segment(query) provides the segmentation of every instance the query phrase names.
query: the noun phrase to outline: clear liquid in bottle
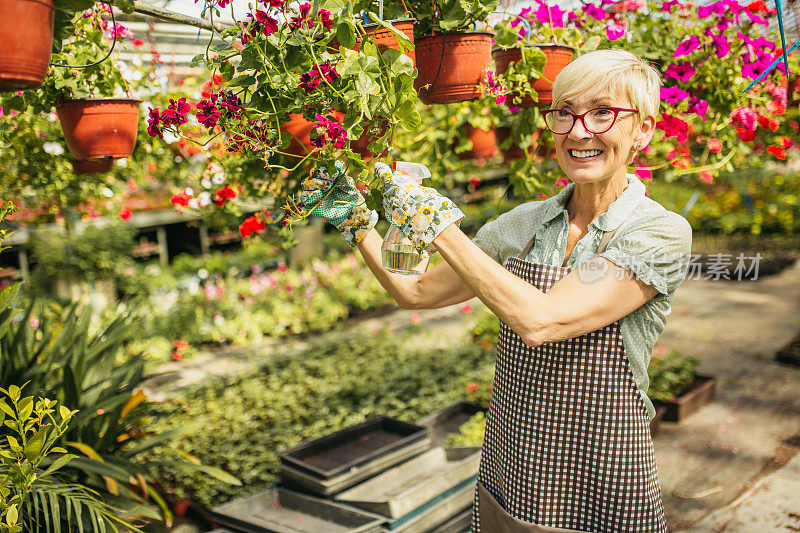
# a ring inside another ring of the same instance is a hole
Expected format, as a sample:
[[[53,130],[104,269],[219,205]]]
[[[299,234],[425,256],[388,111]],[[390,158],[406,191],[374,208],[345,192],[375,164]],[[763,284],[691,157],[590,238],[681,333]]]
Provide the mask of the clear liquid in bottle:
[[[421,275],[426,271],[430,257],[426,251],[422,256],[417,252],[409,239],[405,237],[397,226],[392,225],[387,232],[385,239],[381,247],[383,268],[391,272],[407,275]]]

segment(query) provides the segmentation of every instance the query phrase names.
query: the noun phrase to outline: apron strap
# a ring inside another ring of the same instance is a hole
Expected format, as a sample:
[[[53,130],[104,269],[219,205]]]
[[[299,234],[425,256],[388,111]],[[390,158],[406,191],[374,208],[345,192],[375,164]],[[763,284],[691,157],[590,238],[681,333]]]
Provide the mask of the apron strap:
[[[611,239],[622,224],[611,231],[605,231],[598,245],[596,252],[598,255],[604,252]],[[525,259],[532,248],[534,244],[535,240],[536,231],[534,231],[533,235],[527,244],[517,258],[524,261]]]

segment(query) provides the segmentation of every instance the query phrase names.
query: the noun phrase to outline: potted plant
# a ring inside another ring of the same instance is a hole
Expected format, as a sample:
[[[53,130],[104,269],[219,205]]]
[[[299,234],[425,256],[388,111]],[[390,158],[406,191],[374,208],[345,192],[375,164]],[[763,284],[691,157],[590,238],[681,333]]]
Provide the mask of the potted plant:
[[[459,129],[459,133],[464,142],[460,143],[454,149],[460,159],[464,160],[469,159],[475,159],[484,160],[494,158],[498,153],[495,127],[488,106],[483,106],[478,112],[470,114],[467,118],[467,122]],[[462,151],[464,147],[467,151]]]
[[[676,350],[672,350],[663,354],[655,353],[652,358],[648,370],[650,383],[647,393],[655,407],[662,406],[666,408],[663,420],[675,422],[680,422],[710,402],[714,396],[717,378],[697,374],[697,367],[700,361]]]
[[[425,104],[456,102],[475,99],[480,96],[478,86],[490,66],[492,33],[488,31],[477,30],[477,25],[483,22],[497,8],[498,0],[480,0],[468,5],[456,0],[435,1],[431,0],[418,0],[406,2],[402,0],[392,0],[387,8],[410,13],[418,21],[414,27],[416,63],[419,72],[414,86]]]
[[[595,49],[600,41],[600,37],[593,37],[589,42],[585,42],[580,30],[564,23],[565,12],[555,6],[551,7],[545,0],[537,0],[538,10],[534,12],[532,8],[523,8],[519,14],[500,21],[494,26],[497,46],[492,53],[496,66],[496,73],[507,85],[513,106],[528,107],[552,104],[552,83],[560,71],[571,61],[576,48],[583,44],[586,49]]]
[[[51,50],[57,52],[61,49],[62,40],[73,31],[72,19],[76,13],[91,8],[95,0],[4,0],[2,6],[3,16],[0,20],[0,91],[16,91],[39,87],[47,74],[51,57]],[[117,7],[128,13],[132,12],[133,2],[129,0],[114,3]]]

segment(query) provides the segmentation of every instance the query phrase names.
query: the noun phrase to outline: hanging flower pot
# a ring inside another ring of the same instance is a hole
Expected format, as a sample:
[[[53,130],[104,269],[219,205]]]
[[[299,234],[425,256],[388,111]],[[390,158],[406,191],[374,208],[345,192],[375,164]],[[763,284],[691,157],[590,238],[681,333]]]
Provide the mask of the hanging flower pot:
[[[138,130],[139,100],[133,99],[91,99],[69,101],[57,105],[56,108],[69,150],[75,158],[81,160],[107,158],[121,158],[128,157],[132,154],[135,144]]]
[[[52,45],[55,13],[54,0],[0,0],[0,76],[0,91],[15,91],[37,87],[43,82],[48,70]]]
[[[388,127],[388,121],[381,123],[380,133],[374,136],[369,134],[369,133],[366,129],[358,139],[352,141],[350,146],[353,151],[357,153],[363,158],[372,158],[373,155],[368,148],[369,144],[376,139],[380,138],[385,134]],[[382,158],[388,156],[389,148],[393,143],[391,141],[387,141],[389,145],[380,153],[373,156],[375,157]]]
[[[525,158],[526,154],[525,151],[517,144],[513,142],[507,149],[500,148],[500,149],[505,160],[513,160]],[[501,147],[506,139],[511,136],[511,127],[499,127],[497,130],[497,145]],[[541,130],[538,129],[532,134],[533,144],[526,148],[527,153],[533,155],[539,145],[538,140],[541,134]]]
[[[491,47],[493,32],[477,31],[433,35],[416,39],[416,53],[418,74],[414,86],[423,102],[427,104],[459,102],[475,99],[481,96],[478,86],[484,79],[491,63]]]
[[[381,53],[388,49],[400,50],[397,38],[392,32],[377,23],[364,25],[363,27],[366,32],[375,43]],[[414,37],[413,30],[416,20],[412,18],[407,19],[397,19],[386,22],[405,35],[414,44]],[[360,51],[362,40],[361,36],[357,36],[354,51]],[[416,56],[414,50],[410,50],[405,53],[413,60],[416,66]]]
[[[561,71],[572,59],[574,52],[573,48],[566,46],[550,44],[533,44],[542,50],[546,57],[546,61],[543,71],[543,79],[530,78],[532,87],[537,93],[538,102],[527,96],[523,98],[521,104],[515,104],[521,107],[532,107],[552,104],[552,82]],[[507,71],[511,63],[521,60],[522,52],[520,48],[501,49],[497,48],[492,51],[496,66],[497,73],[501,75]]]
[[[486,131],[468,124],[465,127],[465,134],[468,139],[472,141],[473,148],[465,152],[458,154],[458,157],[463,160],[472,159],[489,159],[495,157],[498,150],[497,145],[495,128],[493,127]]]
[[[299,157],[304,157],[313,151],[314,147],[311,143],[311,139],[310,134],[314,126],[314,122],[309,120],[298,114],[290,114],[290,120],[282,125],[282,129],[293,136],[288,147],[281,150]]]
[[[100,159],[78,160],[72,160],[73,173],[78,174],[92,174],[105,173],[110,171],[112,167],[113,159],[110,157]]]

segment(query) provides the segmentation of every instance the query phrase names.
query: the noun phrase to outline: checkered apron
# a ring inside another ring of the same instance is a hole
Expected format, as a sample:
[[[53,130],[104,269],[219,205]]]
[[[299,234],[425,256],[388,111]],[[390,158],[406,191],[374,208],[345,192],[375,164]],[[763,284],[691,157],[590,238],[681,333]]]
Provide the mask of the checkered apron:
[[[532,348],[525,345],[520,337],[501,321],[497,350],[497,361],[473,508],[472,533],[563,532],[667,532],[647,410],[636,385],[623,344],[618,321],[585,335]],[[509,271],[545,292],[572,269],[524,261],[534,242],[533,237],[519,257],[510,257],[505,266]],[[614,232],[606,232],[596,252],[604,250]]]

